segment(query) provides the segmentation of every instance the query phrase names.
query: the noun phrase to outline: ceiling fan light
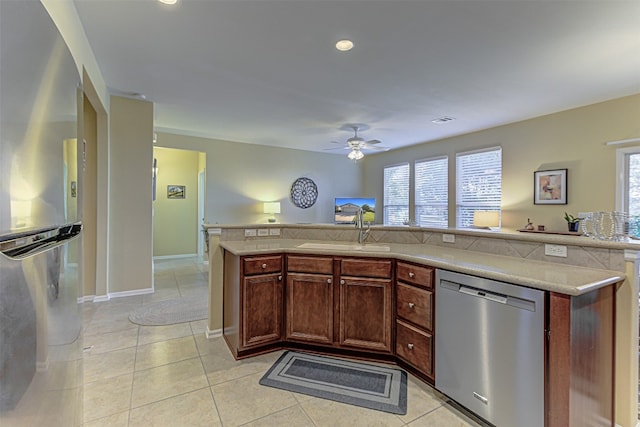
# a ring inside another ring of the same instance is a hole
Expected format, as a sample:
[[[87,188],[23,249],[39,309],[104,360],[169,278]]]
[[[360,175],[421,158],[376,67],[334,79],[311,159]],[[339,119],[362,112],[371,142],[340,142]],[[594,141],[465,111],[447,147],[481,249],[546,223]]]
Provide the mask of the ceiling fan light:
[[[358,149],[354,149],[350,151],[347,157],[351,160],[359,160],[363,158],[364,156],[364,154]]]

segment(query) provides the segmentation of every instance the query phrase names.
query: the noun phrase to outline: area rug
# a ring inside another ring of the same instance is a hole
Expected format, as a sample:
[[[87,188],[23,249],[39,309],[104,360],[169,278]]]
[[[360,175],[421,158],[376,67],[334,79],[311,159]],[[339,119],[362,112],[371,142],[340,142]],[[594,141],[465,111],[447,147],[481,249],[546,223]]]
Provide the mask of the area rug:
[[[181,298],[144,305],[133,310],[129,315],[129,320],[133,323],[148,326],[157,326],[174,324],[207,319],[208,315],[208,303],[206,298]]]
[[[262,378],[259,383],[263,385],[381,411],[404,415],[407,409],[407,374],[403,370],[388,367],[331,357],[289,351],[284,353]]]

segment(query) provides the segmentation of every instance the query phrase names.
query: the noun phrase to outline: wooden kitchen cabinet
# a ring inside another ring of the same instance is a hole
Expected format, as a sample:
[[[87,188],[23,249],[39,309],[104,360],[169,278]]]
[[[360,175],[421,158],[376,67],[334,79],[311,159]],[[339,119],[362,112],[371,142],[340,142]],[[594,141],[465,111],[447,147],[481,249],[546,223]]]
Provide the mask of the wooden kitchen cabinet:
[[[235,357],[239,358],[258,349],[281,342],[283,335],[282,327],[283,295],[283,268],[282,255],[239,257],[226,252],[224,259],[225,264],[223,298],[223,335]]]
[[[293,256],[287,256],[286,306],[286,340],[291,341],[329,345],[334,342],[334,294],[333,257]]]
[[[340,346],[376,351],[391,352],[392,348],[392,275],[392,264],[391,260],[357,259],[342,259],[340,270],[340,327],[339,342]]]
[[[397,357],[417,370],[416,373],[434,383],[434,316],[435,318],[433,287],[435,270],[429,267],[398,261],[396,265],[396,342],[395,349]]]
[[[288,255],[287,260],[286,307],[286,337],[288,341],[337,347],[353,350],[361,350],[391,353],[392,348],[392,261],[364,258],[346,258],[326,256],[310,256]]]

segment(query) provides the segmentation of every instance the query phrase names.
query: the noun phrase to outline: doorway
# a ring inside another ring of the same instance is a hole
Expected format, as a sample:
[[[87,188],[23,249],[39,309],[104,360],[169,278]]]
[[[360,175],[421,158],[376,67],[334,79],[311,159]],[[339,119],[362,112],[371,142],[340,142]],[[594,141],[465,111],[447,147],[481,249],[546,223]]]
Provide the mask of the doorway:
[[[205,169],[206,159],[206,153],[196,151],[155,146],[153,152],[153,156],[156,161],[155,173],[156,177],[156,197],[153,203],[153,255],[155,259],[162,258],[170,258],[203,256],[202,222],[205,215],[205,197],[206,173]]]

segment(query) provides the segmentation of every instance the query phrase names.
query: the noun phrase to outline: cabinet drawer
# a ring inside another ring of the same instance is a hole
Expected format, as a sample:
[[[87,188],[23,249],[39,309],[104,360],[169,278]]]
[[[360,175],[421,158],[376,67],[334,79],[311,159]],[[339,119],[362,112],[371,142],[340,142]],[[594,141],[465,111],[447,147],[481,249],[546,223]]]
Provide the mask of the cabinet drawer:
[[[322,257],[300,256],[287,256],[287,271],[292,272],[319,274],[333,274],[333,257]]]
[[[427,288],[432,288],[433,276],[434,271],[433,268],[401,262],[397,262],[396,273],[396,277],[398,281],[403,281]]]
[[[396,355],[408,363],[412,365],[433,379],[433,336],[399,320],[396,323],[397,327],[396,336]]]
[[[432,307],[432,292],[425,289],[420,288],[402,283],[397,283],[396,292],[397,315],[402,318],[416,325],[429,331],[432,331],[432,318],[433,314]]]
[[[244,258],[243,267],[243,271],[245,275],[251,275],[269,273],[280,272],[282,269],[282,258],[281,254],[276,256],[252,257]]]
[[[392,264],[390,260],[362,259],[347,259],[341,259],[341,275],[348,276],[380,278],[391,278]]]

